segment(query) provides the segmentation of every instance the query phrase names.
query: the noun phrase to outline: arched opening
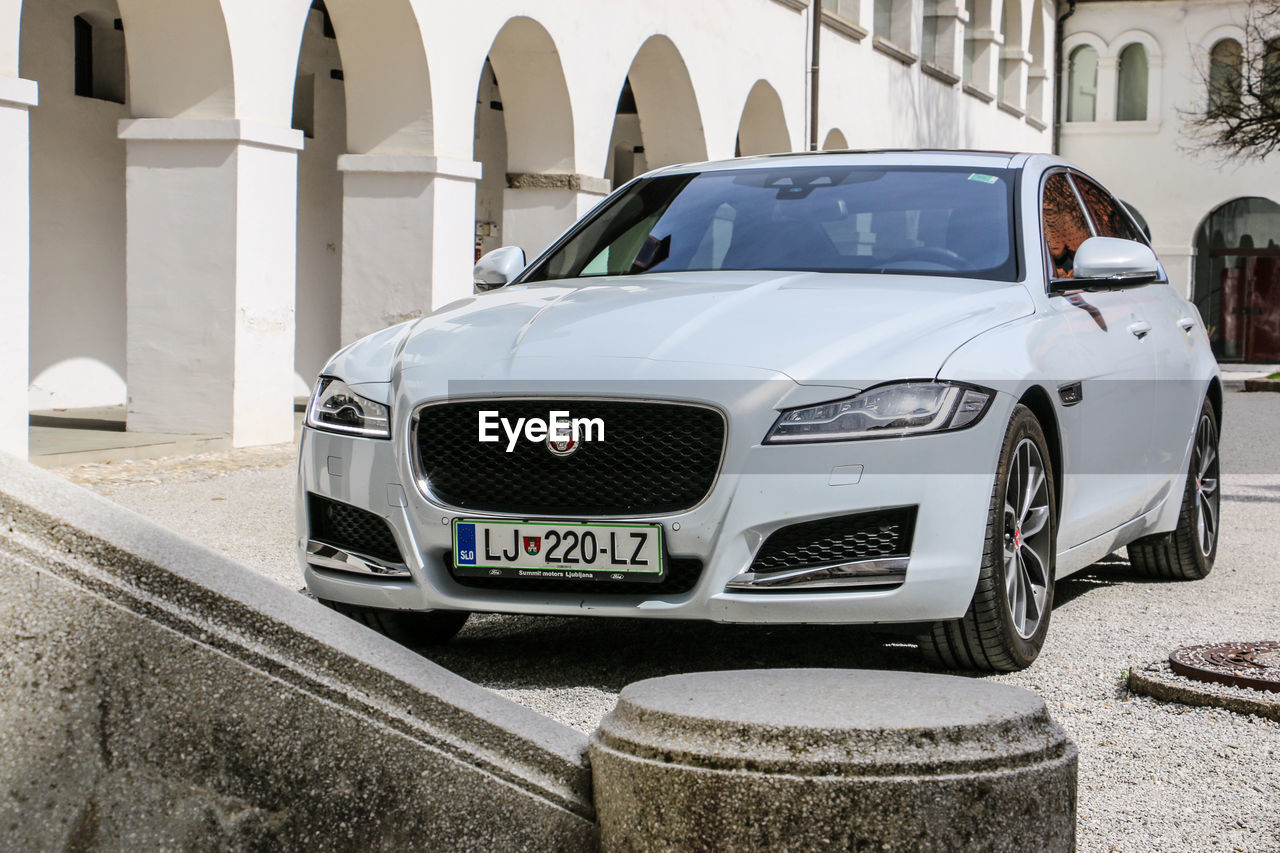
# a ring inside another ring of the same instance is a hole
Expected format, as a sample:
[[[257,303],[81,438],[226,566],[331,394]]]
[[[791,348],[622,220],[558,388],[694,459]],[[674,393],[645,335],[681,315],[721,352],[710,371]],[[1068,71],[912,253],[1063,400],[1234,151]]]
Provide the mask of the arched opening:
[[[352,154],[431,155],[435,153],[430,77],[421,28],[411,3],[406,0],[324,0],[342,53],[346,119],[347,151]]]
[[[1280,361],[1280,204],[1266,198],[1247,197],[1233,200],[1217,208],[1203,222],[1196,233],[1193,299],[1207,325],[1215,353],[1224,360]]]
[[[123,104],[126,99],[126,54],[122,20],[100,10],[77,14],[73,20],[75,62],[74,87],[76,95]]]
[[[1066,105],[1066,122],[1091,122],[1096,120],[1096,110],[1098,79],[1098,52],[1092,46],[1084,45],[1076,48],[1070,53]]]
[[[1208,82],[1208,112],[1211,117],[1229,117],[1238,115],[1240,111],[1242,92],[1242,69],[1243,53],[1241,43],[1235,39],[1227,38],[1216,42],[1211,49]]]
[[[531,259],[579,217],[578,193],[582,179],[575,174],[572,110],[558,50],[546,29],[532,18],[518,17],[507,22],[494,40],[477,87],[474,158],[483,165],[483,179],[477,187],[477,252],[502,245],[519,245]]]
[[[839,128],[833,128],[827,134],[822,145],[822,150],[827,151],[840,151],[849,150],[849,144],[845,136]]]
[[[20,68],[22,76],[39,83],[40,107],[30,110],[30,363],[29,408],[35,410],[116,407],[122,419],[126,397],[126,304],[125,149],[117,134],[118,123],[129,116],[123,24],[115,28],[121,14],[115,0],[46,0],[25,3],[20,28]]]
[[[789,151],[792,149],[781,100],[774,88],[765,80],[758,80],[750,91],[740,120],[735,151],[737,156],[749,156]]]
[[[1116,117],[1117,121],[1145,121],[1148,116],[1148,81],[1149,73],[1147,52],[1143,45],[1133,42],[1122,50],[1119,57]]]
[[[1001,20],[1001,31],[1003,42],[997,82],[997,97],[999,101],[1016,106],[1022,106],[1022,72],[1024,64],[1021,54],[1022,43],[1021,0],[1005,0]]]
[[[340,347],[343,190],[342,177],[336,166],[338,157],[347,152],[346,113],[344,75],[336,29],[323,0],[315,0],[309,12],[300,47],[293,102],[293,127],[306,133],[306,144],[298,156],[298,204],[295,307],[296,316],[294,396],[307,395],[323,363]]]
[[[653,36],[644,43],[633,60],[618,100],[605,175],[616,187],[647,170],[677,163],[703,160],[707,158],[705,136],[700,112],[690,77],[683,59],[675,45],[666,36]]]

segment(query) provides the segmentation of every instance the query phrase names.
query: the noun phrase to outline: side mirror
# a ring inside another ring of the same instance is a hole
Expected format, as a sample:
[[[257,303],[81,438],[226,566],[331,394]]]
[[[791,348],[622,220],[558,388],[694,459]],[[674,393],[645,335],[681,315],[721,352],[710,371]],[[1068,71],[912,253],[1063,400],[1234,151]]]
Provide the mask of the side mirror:
[[[1162,275],[1162,268],[1155,254],[1147,245],[1134,241],[1108,237],[1092,237],[1085,240],[1077,249],[1074,259],[1074,277],[1070,281],[1079,284],[1093,283],[1105,286],[1121,286],[1142,284],[1159,280]]]
[[[507,284],[522,272],[526,265],[524,250],[517,246],[506,246],[487,253],[475,264],[473,272],[474,289],[477,293],[497,289]]]

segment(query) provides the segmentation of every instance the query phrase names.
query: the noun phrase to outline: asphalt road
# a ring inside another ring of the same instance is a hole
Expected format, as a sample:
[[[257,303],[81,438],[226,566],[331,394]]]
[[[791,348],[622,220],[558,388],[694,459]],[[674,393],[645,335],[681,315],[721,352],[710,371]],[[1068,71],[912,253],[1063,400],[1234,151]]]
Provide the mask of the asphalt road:
[[[1280,394],[1228,391],[1223,430],[1223,531],[1216,570],[1202,582],[1160,583],[1135,577],[1120,554],[1058,584],[1047,645],[1039,660],[1025,673],[985,677],[1038,691],[1080,748],[1079,842],[1081,850],[1280,850],[1280,724],[1226,711],[1163,704],[1127,693],[1123,674],[1134,664],[1160,660],[1179,645],[1221,640],[1280,639]],[[422,652],[451,670],[584,731],[591,731],[624,685],[644,677],[709,669],[773,667],[923,668],[912,640],[843,627],[753,627],[615,619],[476,615],[450,645]],[[295,588],[301,583],[292,549],[294,469],[288,448],[172,461],[86,466],[63,472],[118,501]]]

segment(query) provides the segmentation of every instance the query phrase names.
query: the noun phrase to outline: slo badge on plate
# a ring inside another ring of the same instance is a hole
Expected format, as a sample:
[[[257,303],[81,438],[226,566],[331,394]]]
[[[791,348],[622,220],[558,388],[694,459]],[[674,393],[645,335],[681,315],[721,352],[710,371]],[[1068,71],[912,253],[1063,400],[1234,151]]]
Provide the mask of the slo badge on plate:
[[[660,581],[664,575],[661,526],[638,524],[591,524],[464,520],[453,522],[453,552],[455,571],[458,575],[478,577],[550,578],[652,582]]]

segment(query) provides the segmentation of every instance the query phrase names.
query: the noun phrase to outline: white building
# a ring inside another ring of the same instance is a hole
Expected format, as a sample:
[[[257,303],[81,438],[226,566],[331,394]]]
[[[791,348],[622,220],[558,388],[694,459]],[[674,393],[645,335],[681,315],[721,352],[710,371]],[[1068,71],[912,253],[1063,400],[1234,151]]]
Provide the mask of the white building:
[[[470,269],[477,249],[515,243],[533,255],[619,181],[647,167],[806,147],[810,13],[804,0],[494,0],[468,3],[418,0],[222,0],[0,0],[0,450],[25,455],[27,410],[126,404],[129,429],[228,434],[237,446],[290,440],[293,397],[306,393],[324,359],[344,342],[471,293]],[[976,147],[1049,150],[1053,8],[1039,0],[824,0],[818,139],[827,147]]]
[[[1099,177],[1146,220],[1155,246],[1173,281],[1199,306],[1221,358],[1280,362],[1280,172],[1274,161],[1224,162],[1219,154],[1205,153],[1187,123],[1188,115],[1207,108],[1210,78],[1216,91],[1229,93],[1244,51],[1248,5],[1242,0],[1082,0],[1064,26],[1061,154]]]

